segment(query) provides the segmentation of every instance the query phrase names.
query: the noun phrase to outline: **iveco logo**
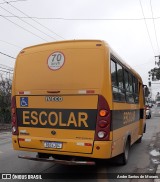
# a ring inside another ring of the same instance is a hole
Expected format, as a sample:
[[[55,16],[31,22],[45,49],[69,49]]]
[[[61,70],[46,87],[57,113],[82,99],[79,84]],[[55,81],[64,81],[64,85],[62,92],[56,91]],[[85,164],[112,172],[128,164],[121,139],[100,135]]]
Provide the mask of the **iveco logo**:
[[[59,102],[63,101],[63,98],[59,96],[46,96],[45,100],[48,102]]]
[[[56,134],[56,131],[53,130],[52,132],[51,130],[51,134],[54,135]]]

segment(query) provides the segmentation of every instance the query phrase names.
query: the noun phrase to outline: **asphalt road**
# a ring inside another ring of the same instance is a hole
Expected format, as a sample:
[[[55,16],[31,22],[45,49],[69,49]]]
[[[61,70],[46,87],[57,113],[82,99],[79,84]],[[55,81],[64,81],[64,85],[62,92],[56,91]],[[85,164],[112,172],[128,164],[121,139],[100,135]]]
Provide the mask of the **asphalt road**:
[[[131,147],[129,160],[127,165],[123,166],[117,164],[115,160],[109,160],[101,162],[99,161],[96,166],[67,166],[51,163],[30,161],[16,158],[20,154],[32,155],[35,156],[35,153],[31,153],[16,151],[13,150],[11,140],[11,132],[6,132],[0,133],[0,172],[3,173],[50,173],[61,174],[61,179],[53,179],[56,181],[65,181],[68,179],[64,179],[64,174],[69,173],[71,177],[73,176],[77,178],[68,181],[116,181],[137,182],[141,179],[125,179],[127,180],[122,179],[116,180],[118,179],[107,179],[107,175],[111,173],[117,174],[120,173],[154,173],[156,170],[158,164],[160,164],[160,155],[159,151],[160,147],[160,143],[157,141],[160,141],[160,117],[152,117],[151,119],[147,119],[147,128],[142,140],[142,143],[138,144],[135,144]],[[154,181],[153,179],[142,180],[148,182]],[[91,178],[85,180],[81,179],[85,176]],[[53,181],[53,180],[41,180],[44,181]]]

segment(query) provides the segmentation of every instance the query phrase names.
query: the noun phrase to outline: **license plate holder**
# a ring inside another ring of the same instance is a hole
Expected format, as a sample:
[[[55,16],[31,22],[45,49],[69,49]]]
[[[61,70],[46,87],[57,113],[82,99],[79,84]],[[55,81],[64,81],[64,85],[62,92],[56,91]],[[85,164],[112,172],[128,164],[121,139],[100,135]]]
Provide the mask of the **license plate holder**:
[[[62,142],[56,142],[48,141],[44,141],[44,147],[47,148],[61,149],[62,147]]]

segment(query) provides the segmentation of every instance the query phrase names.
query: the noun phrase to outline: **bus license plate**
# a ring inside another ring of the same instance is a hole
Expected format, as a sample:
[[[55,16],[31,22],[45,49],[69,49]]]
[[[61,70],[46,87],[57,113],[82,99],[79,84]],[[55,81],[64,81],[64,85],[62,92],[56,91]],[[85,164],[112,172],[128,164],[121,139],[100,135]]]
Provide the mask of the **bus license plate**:
[[[44,141],[44,147],[47,148],[54,148],[61,149],[62,147],[62,143],[60,142],[56,142]]]

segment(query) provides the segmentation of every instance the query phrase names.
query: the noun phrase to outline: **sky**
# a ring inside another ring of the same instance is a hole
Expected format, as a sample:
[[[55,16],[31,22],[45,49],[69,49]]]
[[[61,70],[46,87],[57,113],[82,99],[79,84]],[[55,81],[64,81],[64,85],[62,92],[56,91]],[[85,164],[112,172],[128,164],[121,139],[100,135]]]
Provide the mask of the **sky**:
[[[84,39],[96,39],[105,40],[114,50],[120,57],[139,73],[143,80],[144,84],[148,84],[148,71],[155,67],[155,61],[159,61],[154,57],[160,55],[160,0],[77,0],[40,0],[0,0],[0,64],[14,68],[15,59],[19,52],[26,47],[43,43],[63,40]],[[153,98],[159,90],[160,92],[160,84],[152,84]]]

